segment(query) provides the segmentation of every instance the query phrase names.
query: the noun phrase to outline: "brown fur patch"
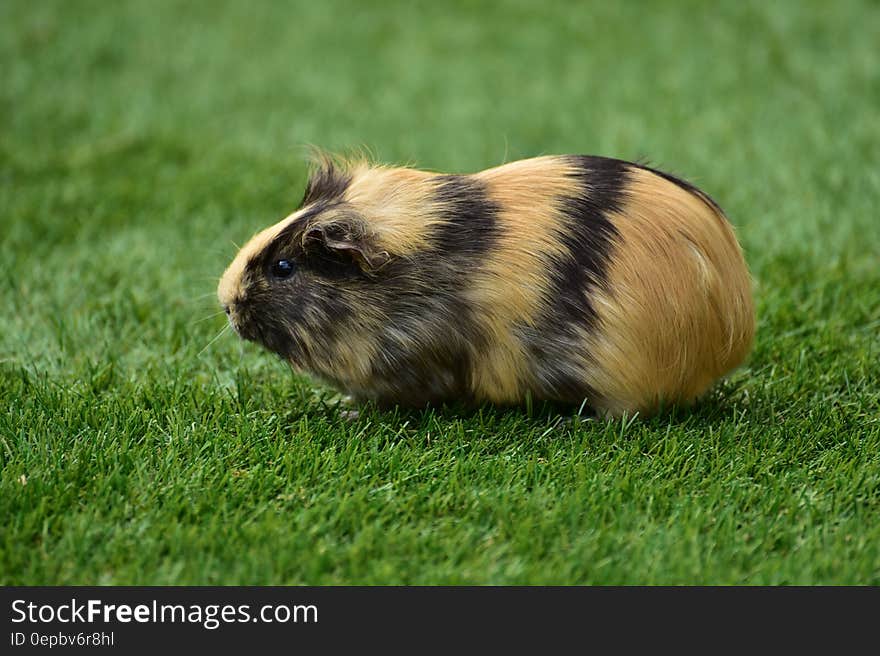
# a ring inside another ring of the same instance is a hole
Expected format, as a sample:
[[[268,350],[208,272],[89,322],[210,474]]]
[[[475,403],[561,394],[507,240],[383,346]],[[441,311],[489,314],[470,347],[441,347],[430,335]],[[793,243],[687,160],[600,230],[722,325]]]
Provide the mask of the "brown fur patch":
[[[648,413],[662,403],[688,403],[704,392],[713,381],[741,363],[750,349],[754,333],[754,317],[748,273],[731,225],[701,198],[645,170],[633,168],[624,209],[612,217],[621,238],[608,266],[608,294],[597,293],[600,321],[599,332],[586,337],[586,347],[593,362],[590,373],[593,387],[601,393],[600,409],[613,415],[625,411]]]

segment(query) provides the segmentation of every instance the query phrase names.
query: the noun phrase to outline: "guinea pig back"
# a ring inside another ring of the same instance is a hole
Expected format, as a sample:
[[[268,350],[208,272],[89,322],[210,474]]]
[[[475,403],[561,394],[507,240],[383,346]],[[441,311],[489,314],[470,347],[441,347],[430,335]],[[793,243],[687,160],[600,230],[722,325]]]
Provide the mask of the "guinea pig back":
[[[416,406],[452,400],[516,404],[530,398],[587,405],[602,415],[648,414],[665,405],[690,403],[746,358],[753,340],[755,320],[747,267],[731,226],[715,202],[687,182],[636,163],[591,156],[546,156],[515,162],[470,175],[450,175],[322,158],[313,172],[299,210],[256,235],[242,248],[221,279],[217,295],[238,333],[360,399]]]

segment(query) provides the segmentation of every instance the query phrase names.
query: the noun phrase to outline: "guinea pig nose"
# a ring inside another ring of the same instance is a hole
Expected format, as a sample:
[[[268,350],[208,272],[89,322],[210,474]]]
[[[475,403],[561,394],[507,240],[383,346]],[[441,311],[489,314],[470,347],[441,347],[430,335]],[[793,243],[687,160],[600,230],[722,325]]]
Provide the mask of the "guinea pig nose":
[[[222,306],[226,315],[229,316],[231,313],[231,307],[227,304]]]

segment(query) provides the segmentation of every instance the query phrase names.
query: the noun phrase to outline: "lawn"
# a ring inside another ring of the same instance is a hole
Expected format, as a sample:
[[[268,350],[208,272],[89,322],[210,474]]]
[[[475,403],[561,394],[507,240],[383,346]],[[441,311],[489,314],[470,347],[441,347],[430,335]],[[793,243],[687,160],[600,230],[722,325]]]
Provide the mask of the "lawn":
[[[6,2],[0,11],[0,584],[880,584],[880,6],[875,2],[477,3],[403,2]],[[306,143],[336,150],[367,148],[380,160],[462,173],[543,153],[585,153],[646,160],[700,184],[726,209],[740,236],[753,274],[759,324],[753,357],[696,408],[646,420],[580,422],[546,408],[363,412],[353,421],[343,416],[335,393],[291,372],[273,357],[227,333],[214,296],[217,279],[244,239],[293,210],[303,193]]]

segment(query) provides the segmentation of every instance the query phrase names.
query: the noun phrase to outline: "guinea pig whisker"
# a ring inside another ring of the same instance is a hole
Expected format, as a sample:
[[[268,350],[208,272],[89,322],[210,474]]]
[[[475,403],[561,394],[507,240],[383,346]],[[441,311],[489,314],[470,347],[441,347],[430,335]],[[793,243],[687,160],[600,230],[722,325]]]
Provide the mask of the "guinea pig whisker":
[[[198,358],[230,328],[231,324],[227,323],[214,338],[209,341],[201,350],[196,357]]]
[[[193,321],[189,325],[194,325],[214,318],[220,315],[225,313],[224,309],[211,314],[207,316]]]
[[[200,303],[204,305],[205,299],[211,298],[215,299],[211,303],[211,307],[216,307],[216,293],[213,292],[209,293],[203,294],[189,298],[185,298],[181,299],[184,303],[191,304]]]

